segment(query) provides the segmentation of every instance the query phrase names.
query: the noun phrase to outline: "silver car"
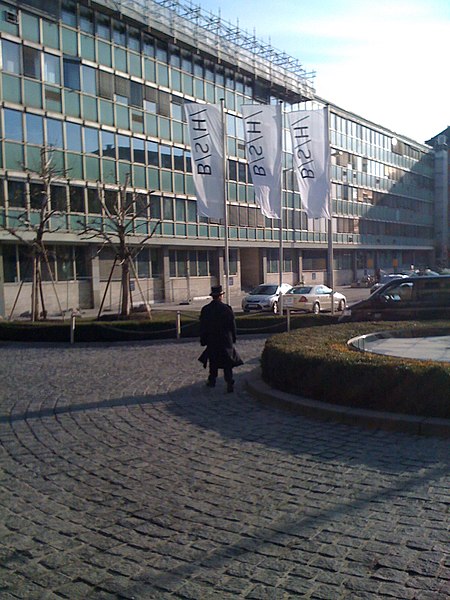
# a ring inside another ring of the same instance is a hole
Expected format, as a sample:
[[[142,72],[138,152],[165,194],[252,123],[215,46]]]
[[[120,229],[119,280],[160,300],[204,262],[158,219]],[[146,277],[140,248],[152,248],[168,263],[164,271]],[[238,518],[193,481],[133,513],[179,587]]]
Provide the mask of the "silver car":
[[[284,283],[280,285],[274,284],[261,284],[252,290],[249,295],[245,296],[242,301],[242,308],[244,312],[257,311],[268,311],[278,315],[279,309],[279,299],[281,294],[286,294],[293,286]]]

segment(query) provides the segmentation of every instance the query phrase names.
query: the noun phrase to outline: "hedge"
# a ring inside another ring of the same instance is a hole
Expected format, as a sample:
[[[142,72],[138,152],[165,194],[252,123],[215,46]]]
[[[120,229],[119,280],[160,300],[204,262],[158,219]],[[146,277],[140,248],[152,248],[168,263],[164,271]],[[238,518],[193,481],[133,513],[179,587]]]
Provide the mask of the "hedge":
[[[346,323],[311,328],[306,336],[299,331],[273,336],[266,342],[261,361],[263,379],[273,387],[283,391],[322,401],[347,406],[430,417],[450,418],[450,364],[430,361],[419,361],[356,351],[347,346],[348,340],[359,335],[383,331],[397,331],[397,335],[401,335],[400,330],[410,330],[404,335],[415,336],[450,334],[450,322],[404,322]]]
[[[153,316],[151,320],[141,318],[132,320],[108,320],[104,318],[100,320],[76,319],[75,342],[106,342],[172,339],[176,339],[176,311],[153,311]],[[34,323],[27,321],[0,322],[0,341],[35,342],[59,342],[66,343],[70,341],[70,319],[65,321],[41,321]],[[287,323],[286,317],[263,314],[236,314],[238,335],[257,334],[270,334],[286,331]],[[323,325],[337,322],[337,316],[323,314],[319,315],[298,315],[291,317],[291,329]],[[192,311],[181,311],[181,338],[199,337],[199,313]]]

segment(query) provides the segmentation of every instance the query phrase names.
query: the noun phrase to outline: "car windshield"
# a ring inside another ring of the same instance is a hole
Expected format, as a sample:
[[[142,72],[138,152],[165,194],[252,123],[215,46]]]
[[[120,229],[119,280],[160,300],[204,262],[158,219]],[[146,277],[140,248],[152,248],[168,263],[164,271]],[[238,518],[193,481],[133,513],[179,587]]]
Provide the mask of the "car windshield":
[[[387,274],[382,276],[380,282],[382,283],[386,283],[391,280],[394,279],[407,277],[405,275],[401,274]]]
[[[288,293],[297,294],[307,294],[311,293],[312,287],[298,287],[300,288],[295,288],[291,289]]]
[[[273,285],[259,285],[251,291],[250,295],[272,295],[276,294],[278,287],[279,286]]]

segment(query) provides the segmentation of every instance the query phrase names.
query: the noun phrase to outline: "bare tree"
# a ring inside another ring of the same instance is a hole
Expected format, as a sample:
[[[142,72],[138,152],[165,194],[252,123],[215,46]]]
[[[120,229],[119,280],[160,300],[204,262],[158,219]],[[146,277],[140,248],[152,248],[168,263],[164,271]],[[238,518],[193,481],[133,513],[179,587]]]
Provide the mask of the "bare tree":
[[[63,313],[59,300],[49,259],[49,254],[44,242],[44,235],[55,232],[60,228],[50,229],[50,220],[57,210],[51,208],[51,184],[53,180],[64,175],[60,170],[55,167],[53,156],[53,149],[43,146],[40,151],[40,163],[35,170],[23,169],[38,177],[43,187],[39,204],[37,223],[31,223],[27,210],[12,218],[17,222],[17,226],[1,226],[14,237],[29,248],[32,261],[31,321],[36,321],[41,317],[46,320],[47,315],[42,281],[43,265],[47,269],[61,314]],[[16,305],[22,287],[22,281],[13,307]],[[33,232],[32,240],[24,233]]]
[[[110,273],[97,318],[101,316],[102,309],[115,267],[119,263],[121,270],[120,316],[129,317],[131,305],[131,281],[130,274],[132,273],[139,288],[149,318],[151,318],[151,313],[141,288],[134,264],[134,260],[144,247],[146,242],[153,236],[160,222],[155,223],[150,233],[136,243],[130,245],[130,235],[134,233],[136,220],[148,215],[150,201],[142,202],[142,196],[135,193],[127,194],[128,174],[124,184],[120,189],[114,206],[108,208],[103,191],[98,185],[98,199],[103,211],[107,218],[107,227],[101,216],[91,221],[79,234],[85,239],[101,239],[102,244],[98,251],[97,256],[105,247],[113,250],[114,260]],[[149,192],[147,197],[153,192]]]

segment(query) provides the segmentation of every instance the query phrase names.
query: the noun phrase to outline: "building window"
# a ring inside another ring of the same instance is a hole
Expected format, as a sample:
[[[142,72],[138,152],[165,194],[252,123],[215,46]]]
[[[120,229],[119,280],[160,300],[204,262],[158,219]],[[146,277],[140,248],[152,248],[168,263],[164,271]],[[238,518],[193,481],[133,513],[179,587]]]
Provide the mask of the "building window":
[[[42,146],[44,142],[43,129],[43,119],[41,116],[30,113],[26,113],[26,142],[37,145]]]
[[[143,107],[143,85],[137,82],[131,81],[129,89],[130,105],[141,108]]]
[[[236,249],[229,249],[229,274],[232,275],[237,275],[238,269],[238,250]]]
[[[288,273],[293,271],[293,262],[291,250],[285,249],[283,253],[283,272],[287,272]]]
[[[171,276],[176,277],[186,277],[188,271],[187,267],[188,259],[188,252],[184,250],[170,251],[170,256]]]
[[[172,198],[163,198],[163,216],[164,220],[174,221],[174,218],[173,202]]]
[[[138,29],[136,29],[129,27],[128,32],[128,47],[132,50],[138,52],[140,52],[140,33]]]
[[[48,53],[44,53],[44,76],[43,80],[48,83],[60,84],[60,64],[59,57]]]
[[[59,148],[62,149],[63,147],[63,122],[58,120],[54,119],[47,118],[47,143],[49,147]]]
[[[62,213],[65,213],[67,210],[66,187],[57,185],[52,185],[50,193],[51,195],[51,205],[52,209]]]
[[[210,264],[211,262],[209,252],[205,250],[194,251],[176,250],[171,250],[169,253],[170,271],[170,277],[185,277],[189,274],[191,276],[210,276]]]
[[[151,195],[150,198],[150,218],[153,219],[161,219],[161,206],[160,197],[158,196]]]
[[[107,131],[101,131],[102,149],[102,156],[106,157],[116,158],[116,153],[115,134],[111,132]]]
[[[70,186],[69,188],[70,204],[69,211],[75,213],[85,213],[84,196],[84,188],[79,186]]]
[[[15,207],[26,208],[26,189],[25,182],[22,182],[10,180],[8,182],[8,202],[10,207]]]
[[[63,58],[64,84],[65,87],[75,90],[80,90],[80,63],[79,59],[67,58]]]
[[[69,246],[58,246],[54,249],[56,261],[56,272],[58,281],[69,281],[74,279],[74,272],[73,247]]]
[[[279,272],[279,249],[268,249],[267,252],[267,272],[270,273],[275,273]]]
[[[110,73],[103,71],[98,71],[98,91],[99,95],[103,98],[110,99],[112,100],[114,95],[114,76]]]
[[[148,142],[146,143],[147,151],[147,160],[149,165],[159,167],[159,163],[158,144],[154,142]]]
[[[3,260],[4,280],[6,283],[10,283],[17,282],[18,278],[17,265],[17,246],[5,244],[2,248]]]
[[[4,134],[6,139],[19,141],[23,141],[22,113],[21,112],[9,109],[4,109]]]
[[[87,279],[89,276],[90,262],[87,255],[87,248],[83,247],[76,246],[74,249],[75,260],[76,278],[78,280],[83,279]]]
[[[41,54],[37,49],[25,46],[23,48],[23,62],[24,76],[39,80],[41,79],[41,69],[40,58]]]
[[[88,188],[88,214],[102,214],[102,206],[99,195],[99,190],[92,188]]]
[[[97,95],[97,72],[94,68],[87,66],[82,65],[83,94],[84,93],[93,95]]]
[[[41,210],[42,204],[45,199],[44,186],[40,183],[36,183],[30,182],[30,209]]]
[[[93,34],[94,30],[94,26],[93,22],[94,22],[93,14],[91,10],[84,7],[80,6],[80,28],[82,32],[86,33]]]
[[[21,75],[20,45],[12,42],[6,40],[2,40],[2,56],[3,70],[6,72]]]
[[[137,163],[145,164],[145,142],[143,139],[137,138],[133,138],[133,161]]]
[[[126,46],[126,29],[125,25],[114,20],[113,25],[113,39],[115,43],[122,46]]]
[[[131,161],[131,141],[130,137],[122,135],[118,135],[118,150],[119,158],[124,160]]]
[[[98,130],[88,127],[84,127],[84,136],[85,152],[92,154],[96,154],[98,157],[99,153]]]
[[[136,267],[137,273],[139,278],[155,278],[160,276],[160,263],[157,249],[143,248],[137,255],[136,263]]]
[[[61,18],[64,23],[69,26],[75,28],[77,25],[77,14],[76,3],[68,0],[64,0],[61,7]]]
[[[172,169],[172,158],[171,149],[169,146],[161,145],[160,147],[161,163],[161,167],[164,168],[168,169]]]
[[[80,125],[73,123],[66,122],[66,148],[71,151],[81,153],[82,149],[82,130]]]
[[[110,40],[111,35],[110,30],[110,25],[109,18],[105,16],[99,15],[101,14],[96,14],[96,32],[99,37],[108,40]]]

